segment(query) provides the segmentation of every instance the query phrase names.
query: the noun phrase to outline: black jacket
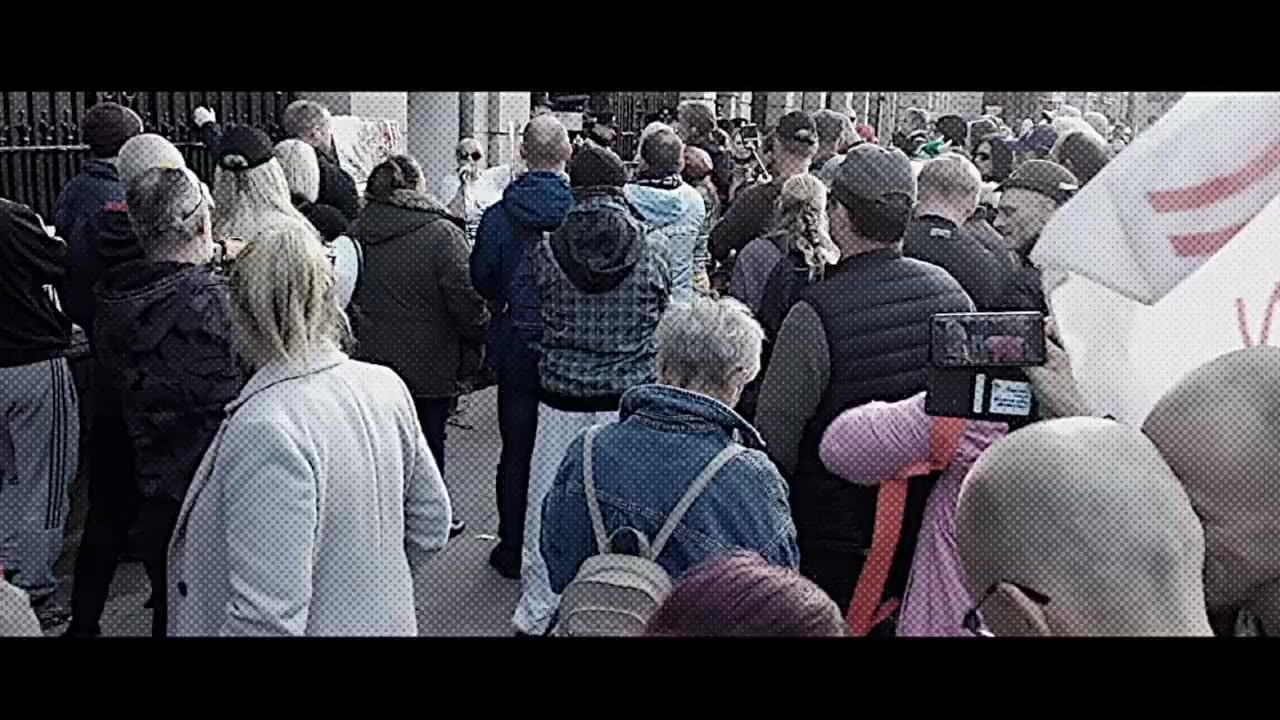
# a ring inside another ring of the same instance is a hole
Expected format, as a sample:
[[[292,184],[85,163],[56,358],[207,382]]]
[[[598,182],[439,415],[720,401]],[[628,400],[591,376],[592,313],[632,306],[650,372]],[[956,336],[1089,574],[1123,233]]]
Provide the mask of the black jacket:
[[[925,390],[929,354],[930,318],[936,313],[973,311],[973,303],[953,276],[937,266],[903,257],[897,248],[847,258],[829,270],[824,280],[804,290],[783,323],[762,389],[756,420],[772,456],[791,482],[791,501],[802,547],[838,551],[866,549],[871,542],[877,489],[856,486],[827,472],[817,452],[824,431],[842,411],[874,401],[896,402]]]
[[[363,245],[364,267],[352,300],[357,358],[390,367],[400,375],[415,398],[450,398],[460,393],[459,383],[479,370],[490,317],[485,302],[472,286],[468,261],[469,248],[462,221],[449,215],[433,198],[402,189],[387,201],[371,200],[348,232]]]
[[[199,463],[224,417],[224,407],[237,397],[248,375],[234,359],[230,338],[228,281],[209,266],[142,259],[123,264],[107,272],[97,286],[96,351],[106,373],[122,400],[126,427],[133,442],[139,486],[144,497],[182,501]]]
[[[1014,269],[1009,255],[992,253],[970,230],[968,226],[958,226],[945,218],[930,215],[914,218],[908,226],[904,241],[904,255],[939,266],[952,275],[970,296],[978,311],[994,311],[1004,290],[1004,286]]]
[[[749,242],[761,235],[768,229],[784,180],[775,177],[771,182],[752,186],[744,190],[736,197],[723,216],[710,233],[709,241],[711,256],[718,261],[726,260],[732,251],[741,252]]]
[[[28,206],[0,199],[0,309],[0,367],[13,367],[35,363],[64,355],[70,344],[71,321],[56,308],[46,286],[59,286],[65,277],[68,264],[67,246],[62,240],[48,236],[35,212]]]
[[[66,240],[70,262],[69,273],[60,291],[60,298],[67,315],[85,330],[92,343],[94,308],[94,287],[107,269],[142,257],[142,251],[133,234],[127,212],[126,190],[120,181],[116,165],[104,160],[90,160],[84,164],[81,173],[64,188],[58,199],[54,222],[58,234]]]

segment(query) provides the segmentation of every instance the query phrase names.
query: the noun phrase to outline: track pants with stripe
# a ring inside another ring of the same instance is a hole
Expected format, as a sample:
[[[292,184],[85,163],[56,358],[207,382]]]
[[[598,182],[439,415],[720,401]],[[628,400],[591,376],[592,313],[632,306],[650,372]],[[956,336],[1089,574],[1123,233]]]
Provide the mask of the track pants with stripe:
[[[69,507],[69,488],[77,473],[79,437],[78,399],[67,361],[61,357],[33,364],[14,367],[0,367],[0,565],[13,584],[27,591],[34,599],[46,596],[58,589],[53,570],[62,548],[64,527]]]

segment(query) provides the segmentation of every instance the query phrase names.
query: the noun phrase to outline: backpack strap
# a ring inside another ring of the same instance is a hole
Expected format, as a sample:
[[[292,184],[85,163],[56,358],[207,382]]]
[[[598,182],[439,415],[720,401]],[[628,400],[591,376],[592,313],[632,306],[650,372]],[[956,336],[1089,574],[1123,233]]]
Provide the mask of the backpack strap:
[[[896,610],[901,599],[894,598],[882,604],[883,595],[900,539],[905,514],[910,478],[943,470],[948,467],[968,426],[968,421],[961,418],[933,418],[931,434],[931,452],[927,461],[904,467],[897,477],[881,484],[879,488],[872,544],[858,581],[846,620],[853,636],[866,636]]]
[[[599,554],[606,554],[610,552],[612,540],[606,530],[595,490],[593,472],[593,440],[603,426],[598,424],[592,426],[586,431],[583,441],[583,464],[584,486],[585,495]]]
[[[648,559],[656,561],[679,523],[709,483],[723,466],[747,448],[735,442],[731,442],[714,457],[702,471],[672,511],[653,544]]]

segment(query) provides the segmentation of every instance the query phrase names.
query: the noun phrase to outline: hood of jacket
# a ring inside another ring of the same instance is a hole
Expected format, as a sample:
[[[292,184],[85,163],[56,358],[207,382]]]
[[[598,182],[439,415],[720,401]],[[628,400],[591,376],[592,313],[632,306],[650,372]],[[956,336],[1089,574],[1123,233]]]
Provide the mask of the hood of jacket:
[[[574,199],[567,177],[559,173],[544,171],[530,171],[516,178],[505,190],[503,200],[506,211],[517,225],[539,232],[549,232],[556,229],[573,203]]]
[[[574,286],[586,293],[600,293],[610,291],[622,283],[642,257],[645,247],[645,229],[620,189],[579,189],[577,202],[565,217],[563,224],[550,237],[550,247],[557,262]]]
[[[212,271],[211,266],[167,261],[160,262],[141,259],[124,263],[107,271],[96,286],[97,308],[94,332],[119,336],[126,331],[132,337],[131,348],[139,352],[154,350],[160,343],[187,314],[204,314],[194,299],[208,286],[226,282]]]
[[[705,429],[708,425],[718,427],[732,436],[734,432],[738,433],[740,442],[748,448],[763,449],[764,443],[756,429],[738,413],[714,398],[678,387],[660,384],[646,384],[629,389],[622,397],[619,410],[620,421],[638,415],[663,425],[672,430],[691,434]]]
[[[691,186],[682,184],[673,188],[667,188],[641,184],[628,184],[624,189],[627,199],[646,222],[660,229],[673,226],[691,215],[694,211],[695,190],[691,193],[685,189],[693,190]]]
[[[435,222],[443,220],[454,224],[461,229],[465,229],[465,221],[450,214],[442,204],[428,193],[411,190],[396,190],[388,199],[371,199],[347,232],[366,244],[374,245],[411,234]]]

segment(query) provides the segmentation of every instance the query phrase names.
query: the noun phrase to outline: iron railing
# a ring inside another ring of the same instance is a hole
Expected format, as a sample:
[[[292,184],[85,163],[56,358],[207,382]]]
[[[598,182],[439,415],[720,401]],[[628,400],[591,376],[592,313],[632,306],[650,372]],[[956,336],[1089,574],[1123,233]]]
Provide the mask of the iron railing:
[[[85,110],[100,102],[117,102],[135,110],[143,120],[145,131],[164,135],[182,151],[191,169],[206,181],[211,179],[213,161],[190,120],[193,110],[202,105],[213,109],[223,124],[247,124],[261,128],[275,140],[282,139],[281,115],[287,104],[297,97],[295,93],[279,91],[230,92],[158,91],[119,91],[97,92],[68,91],[0,92],[0,197],[30,205],[51,223],[57,198],[65,184],[77,174],[88,154],[79,130]]]

